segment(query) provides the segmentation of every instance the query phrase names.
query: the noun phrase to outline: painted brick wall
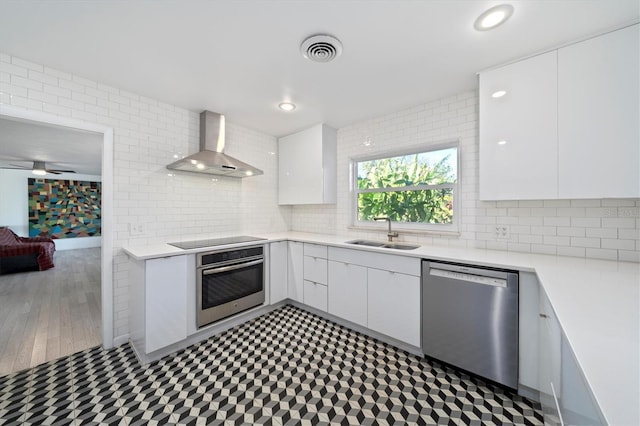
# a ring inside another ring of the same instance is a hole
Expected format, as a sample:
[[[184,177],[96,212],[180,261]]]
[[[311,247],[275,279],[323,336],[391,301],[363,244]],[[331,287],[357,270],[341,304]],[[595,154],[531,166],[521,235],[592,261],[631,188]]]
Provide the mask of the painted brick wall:
[[[478,201],[478,102],[476,93],[471,91],[357,123],[338,130],[338,201],[336,205],[322,206],[294,206],[292,217],[292,230],[299,231],[342,234],[351,238],[384,238],[383,232],[364,232],[349,229],[349,158],[369,152],[381,152],[419,145],[429,146],[453,139],[460,140],[461,157],[459,210],[461,217],[459,236],[401,234],[401,240],[430,244],[463,247],[472,247],[640,262],[640,199],[507,201],[488,202]],[[509,238],[497,238],[494,228],[499,225],[509,226]],[[364,146],[368,137],[372,144]]]
[[[174,160],[174,154],[190,154],[198,150],[199,114],[74,75],[0,53],[0,103],[105,125],[114,128],[114,337],[128,334],[128,257],[120,251],[122,246],[209,237],[218,234],[284,231],[289,228],[290,208],[277,206],[277,159],[275,155],[277,144],[274,137],[227,122],[227,153],[264,170],[265,175],[240,180],[228,178],[211,179],[200,175],[177,174],[169,177],[165,166]],[[129,223],[143,224],[144,234],[135,238],[129,235]]]

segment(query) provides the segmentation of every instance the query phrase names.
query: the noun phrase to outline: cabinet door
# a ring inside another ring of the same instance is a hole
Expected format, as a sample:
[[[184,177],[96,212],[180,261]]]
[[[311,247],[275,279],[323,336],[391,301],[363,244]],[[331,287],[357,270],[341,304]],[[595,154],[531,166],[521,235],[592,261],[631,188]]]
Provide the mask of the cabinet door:
[[[420,346],[420,277],[369,268],[367,272],[368,276],[368,327],[373,330],[418,347]]]
[[[607,424],[602,415],[593,396],[572,350],[566,338],[563,333],[561,348],[562,348],[562,364],[561,373],[562,389],[559,396],[560,410],[564,424],[571,425],[603,425]]]
[[[640,78],[639,53],[639,24],[559,49],[558,54],[559,156],[559,198],[593,198],[640,197],[640,130],[637,119],[640,115],[639,82]]]
[[[367,327],[367,268],[361,266],[335,261],[329,261],[328,266],[328,312],[339,317],[363,326]]]
[[[479,79],[479,195],[482,200],[540,199],[552,199],[558,196],[557,84],[557,52],[553,51],[509,65],[481,73]],[[498,98],[491,96],[498,91],[506,91],[505,95]]]
[[[149,353],[185,339],[187,335],[187,256],[174,256],[163,258],[147,260],[145,268],[145,339],[145,352]]]
[[[290,241],[288,244],[288,268],[287,285],[288,289],[287,293],[289,298],[299,302],[303,302],[303,243]]]
[[[315,204],[322,203],[323,187],[322,148],[322,125],[318,125],[311,128],[279,139],[278,143],[279,171],[279,185],[278,190],[279,204]]]
[[[561,375],[560,371],[561,365],[561,338],[562,338],[560,326],[553,311],[549,301],[545,293],[541,290],[540,295],[539,353],[538,380],[540,391],[540,400],[542,407],[545,420],[545,424],[556,425],[561,423],[558,403],[558,399],[562,390]]]
[[[327,311],[327,286],[322,284],[306,280],[304,280],[304,298],[303,303],[325,312]]]
[[[269,245],[269,253],[270,259],[269,263],[270,269],[269,277],[270,295],[270,303],[273,304],[278,302],[287,298],[288,289],[287,288],[287,277],[288,273],[287,268],[287,257],[288,249],[286,240],[279,242],[274,242]]]

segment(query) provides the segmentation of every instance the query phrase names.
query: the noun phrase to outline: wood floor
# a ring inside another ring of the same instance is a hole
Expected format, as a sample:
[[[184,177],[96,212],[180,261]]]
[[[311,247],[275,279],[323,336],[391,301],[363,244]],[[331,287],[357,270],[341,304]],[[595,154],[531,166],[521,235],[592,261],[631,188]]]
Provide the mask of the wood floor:
[[[0,276],[0,375],[21,370],[101,344],[101,275],[100,248],[57,251],[54,258],[55,268],[45,271],[15,273]]]

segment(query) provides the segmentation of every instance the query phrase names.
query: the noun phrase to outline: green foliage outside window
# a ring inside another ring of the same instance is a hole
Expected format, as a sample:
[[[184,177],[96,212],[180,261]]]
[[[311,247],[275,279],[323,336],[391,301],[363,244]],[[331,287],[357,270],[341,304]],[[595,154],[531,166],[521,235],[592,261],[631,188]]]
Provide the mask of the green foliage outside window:
[[[359,221],[372,221],[374,217],[386,216],[395,222],[437,224],[449,224],[453,222],[454,188],[457,178],[456,147],[443,150],[358,162],[357,167],[357,216]]]

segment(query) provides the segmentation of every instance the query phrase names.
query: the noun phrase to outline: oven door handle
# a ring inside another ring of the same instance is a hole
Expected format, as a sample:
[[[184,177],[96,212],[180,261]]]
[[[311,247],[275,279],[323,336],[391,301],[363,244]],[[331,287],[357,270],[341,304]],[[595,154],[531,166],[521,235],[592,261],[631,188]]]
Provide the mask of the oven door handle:
[[[202,271],[203,275],[207,275],[231,271],[248,267],[260,264],[264,262],[264,259],[260,259],[254,261],[243,263],[222,267],[216,268],[206,269]]]

